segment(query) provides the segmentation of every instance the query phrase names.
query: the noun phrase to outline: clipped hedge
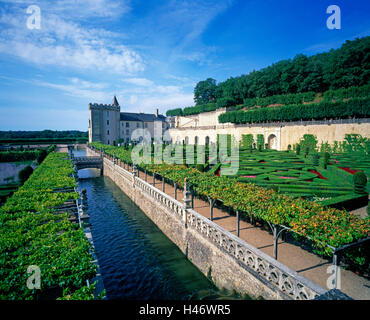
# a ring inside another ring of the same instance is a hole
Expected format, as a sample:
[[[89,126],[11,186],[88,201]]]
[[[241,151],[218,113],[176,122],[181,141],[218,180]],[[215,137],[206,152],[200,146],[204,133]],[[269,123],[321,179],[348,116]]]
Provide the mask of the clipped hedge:
[[[0,152],[0,162],[15,162],[28,161],[32,161],[36,159],[38,154],[38,150],[33,150],[29,151],[10,151]]]
[[[329,90],[325,92],[324,92],[323,96],[324,100],[330,101],[335,100],[340,100],[353,98],[358,97],[369,97],[370,95],[370,84],[367,85],[359,87],[357,87],[356,86],[345,88],[334,90]]]
[[[177,108],[175,109],[167,110],[166,115],[167,116],[181,116],[182,114],[182,110],[181,108]]]
[[[320,103],[294,105],[290,105],[272,108],[269,107],[252,110],[244,111],[239,110],[235,111],[230,111],[219,115],[219,123],[227,123],[229,122],[238,124],[245,123],[256,123],[278,121],[287,121],[310,120],[314,119],[318,120],[326,118],[342,118],[351,117],[364,118],[370,116],[370,98],[357,98],[346,101],[334,102],[329,102],[325,101]]]
[[[312,102],[316,96],[316,92],[306,92],[302,93],[292,94],[277,95],[261,98],[247,98],[243,100],[243,107],[252,107],[257,106],[264,107],[275,104],[289,105],[292,104],[301,104],[304,102]]]

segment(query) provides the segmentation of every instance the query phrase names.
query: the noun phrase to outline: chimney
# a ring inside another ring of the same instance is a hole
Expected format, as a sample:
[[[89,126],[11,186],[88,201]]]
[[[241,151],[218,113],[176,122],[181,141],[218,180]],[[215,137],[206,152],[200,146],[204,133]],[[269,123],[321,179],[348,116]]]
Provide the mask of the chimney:
[[[159,112],[157,107],[155,110],[155,117],[158,117],[158,112]]]

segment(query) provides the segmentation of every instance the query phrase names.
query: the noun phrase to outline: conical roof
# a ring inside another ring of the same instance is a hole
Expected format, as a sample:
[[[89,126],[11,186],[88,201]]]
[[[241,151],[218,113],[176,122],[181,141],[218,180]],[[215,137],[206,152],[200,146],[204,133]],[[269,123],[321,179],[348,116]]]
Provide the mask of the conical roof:
[[[112,101],[112,106],[119,106],[119,104],[115,95]]]

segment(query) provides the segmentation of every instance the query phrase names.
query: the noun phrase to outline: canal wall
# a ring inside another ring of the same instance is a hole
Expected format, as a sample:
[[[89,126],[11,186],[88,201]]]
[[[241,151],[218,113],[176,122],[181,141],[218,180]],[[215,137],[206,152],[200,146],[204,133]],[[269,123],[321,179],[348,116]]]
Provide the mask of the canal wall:
[[[266,299],[282,299],[286,300],[295,299],[313,299],[323,294],[327,291],[280,263],[276,260],[227,231],[195,211],[191,209],[185,209],[184,204],[168,195],[114,163],[111,159],[103,158],[103,174],[113,180],[116,184],[161,230],[187,257],[205,276],[210,277],[217,287],[222,287],[242,293],[246,293],[255,297],[261,296]],[[87,147],[87,156],[97,156],[98,154]]]

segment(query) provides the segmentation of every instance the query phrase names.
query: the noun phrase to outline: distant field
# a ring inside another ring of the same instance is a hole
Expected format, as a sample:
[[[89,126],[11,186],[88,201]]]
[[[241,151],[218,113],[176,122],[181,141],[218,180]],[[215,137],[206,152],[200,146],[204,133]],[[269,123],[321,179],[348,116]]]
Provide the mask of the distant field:
[[[81,137],[75,138],[67,137],[65,138],[0,138],[0,145],[2,144],[17,145],[21,144],[25,145],[42,144],[58,144],[79,143],[85,143],[88,141],[88,137]]]

